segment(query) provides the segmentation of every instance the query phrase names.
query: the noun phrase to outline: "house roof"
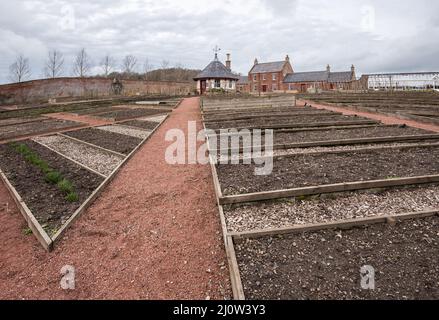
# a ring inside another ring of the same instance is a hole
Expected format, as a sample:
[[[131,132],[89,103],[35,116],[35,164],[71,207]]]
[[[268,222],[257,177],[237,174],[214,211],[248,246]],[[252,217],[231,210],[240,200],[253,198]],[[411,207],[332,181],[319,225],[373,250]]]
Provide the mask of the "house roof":
[[[289,74],[285,77],[284,81],[285,83],[306,82],[313,82],[328,81],[328,72],[326,71],[316,71],[314,72],[301,72]]]
[[[248,84],[248,77],[246,76],[239,76],[238,83],[239,84]]]
[[[237,80],[240,78],[234,74],[230,71],[227,68],[224,64],[219,61],[217,57],[215,57],[215,59],[200,73],[193,79],[195,80],[206,79],[233,79]]]
[[[352,81],[352,76],[353,76],[352,72],[330,72],[328,81],[331,83],[342,82],[348,82]]]
[[[348,82],[352,81],[352,72],[339,72],[317,71],[312,72],[302,72],[289,74],[285,77],[284,82],[285,83],[309,82],[323,82],[325,81],[333,83],[338,82]]]
[[[279,62],[259,63],[255,65],[254,65],[250,72],[250,74],[263,73],[277,72],[281,72],[283,69],[285,65],[286,61],[277,61]]]

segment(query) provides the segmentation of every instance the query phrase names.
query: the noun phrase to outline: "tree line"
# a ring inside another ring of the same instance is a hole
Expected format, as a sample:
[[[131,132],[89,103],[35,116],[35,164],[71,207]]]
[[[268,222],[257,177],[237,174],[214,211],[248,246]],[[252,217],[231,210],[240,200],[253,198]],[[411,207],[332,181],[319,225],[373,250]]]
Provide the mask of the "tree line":
[[[140,62],[134,55],[127,55],[118,63],[116,59],[110,55],[104,56],[97,65],[93,65],[92,60],[84,48],[77,52],[72,62],[71,73],[76,77],[84,78],[92,76],[91,73],[93,68],[97,66],[101,72],[93,75],[111,78],[139,80],[160,81],[191,81],[200,70],[187,69],[182,65],[171,66],[169,60],[163,60],[160,65],[156,67],[150,63],[148,58]],[[44,64],[44,76],[47,78],[57,78],[67,74],[66,63],[63,53],[58,50],[50,50]],[[32,74],[29,59],[20,54],[16,58],[9,68],[9,78],[11,82],[18,83],[29,80]]]

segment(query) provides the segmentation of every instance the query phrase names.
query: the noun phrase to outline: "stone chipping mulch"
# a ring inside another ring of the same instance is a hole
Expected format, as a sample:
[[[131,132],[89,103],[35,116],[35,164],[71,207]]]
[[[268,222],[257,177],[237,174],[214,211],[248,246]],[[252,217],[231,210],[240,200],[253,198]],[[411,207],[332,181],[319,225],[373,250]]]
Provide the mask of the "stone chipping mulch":
[[[307,197],[299,197],[295,199],[286,199],[275,201],[260,202],[237,205],[226,205],[224,209],[228,230],[232,232],[240,232],[265,229],[287,227],[298,225],[332,222],[342,220],[368,217],[380,215],[390,215],[439,209],[439,185],[434,185],[417,187],[392,189],[387,190],[381,189],[335,194]]]
[[[164,115],[160,116],[156,116],[146,117],[135,119],[138,120],[143,121],[147,121],[158,122],[159,123],[163,121],[167,116],[168,115]]]
[[[147,138],[150,134],[150,132],[143,130],[133,128],[129,128],[125,126],[115,125],[109,125],[111,126],[106,126],[98,127],[97,129],[126,135],[134,137],[143,139]]]
[[[414,144],[418,144],[418,141],[412,141],[414,142],[396,143],[377,143],[357,145],[336,146],[299,148],[283,149],[277,150],[273,150],[273,157],[282,156],[298,154],[306,154],[322,152],[343,151],[360,150],[366,148],[378,148],[397,147],[401,147],[410,146]],[[252,157],[251,153],[246,152],[238,156],[234,155],[233,157],[221,156],[218,157],[218,161],[237,160],[247,159]],[[436,141],[426,141],[422,143],[429,144],[433,144],[438,142]],[[267,154],[263,150],[261,156],[270,156]]]
[[[124,159],[124,157],[81,143],[59,135],[52,135],[54,136],[37,137],[34,140],[84,165],[108,177],[113,171]]]

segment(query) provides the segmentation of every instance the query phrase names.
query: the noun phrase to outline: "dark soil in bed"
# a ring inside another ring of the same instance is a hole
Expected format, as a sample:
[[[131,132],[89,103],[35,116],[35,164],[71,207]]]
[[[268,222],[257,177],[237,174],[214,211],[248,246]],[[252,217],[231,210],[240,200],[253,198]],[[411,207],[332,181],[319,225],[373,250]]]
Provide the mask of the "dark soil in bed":
[[[111,132],[92,128],[89,128],[65,133],[67,135],[86,142],[123,154],[127,155],[137,147],[142,141],[142,139],[126,135]]]
[[[252,127],[257,126],[278,125],[283,124],[312,123],[329,122],[352,121],[365,120],[364,118],[356,116],[345,116],[335,114],[337,115],[321,115],[299,116],[295,116],[283,117],[264,119],[258,118],[250,120],[235,121],[225,122],[211,123],[207,123],[206,126],[209,129],[222,129],[231,128]]]
[[[243,165],[221,164],[217,165],[219,178],[224,194],[229,195],[313,186],[339,183],[408,177],[439,174],[439,147],[426,147],[424,148],[396,149],[386,149],[370,151],[353,151],[338,153],[300,154],[289,156],[275,157],[273,171],[269,176],[255,176],[255,165]]]
[[[408,127],[386,126],[375,126],[377,127],[361,128],[336,130],[336,129],[316,131],[306,131],[290,133],[275,133],[274,136],[275,144],[281,144],[294,143],[318,141],[339,140],[362,138],[382,137],[393,136],[425,135],[435,133],[420,129]]]
[[[60,191],[56,185],[49,184],[45,180],[45,176],[39,168],[26,161],[23,156],[14,150],[9,144],[0,146],[1,169],[15,188],[36,218],[49,234],[56,232],[62,225],[79,207],[103,181],[103,178],[93,173],[38,144],[28,140],[23,143],[32,149],[39,157],[47,162],[51,168],[61,173],[63,177],[69,180],[73,183],[75,190],[79,197],[79,201],[73,203],[69,202],[65,199],[66,195]]]
[[[364,299],[395,300],[406,299],[415,300],[430,299],[435,300],[439,298],[439,217],[428,218],[405,221],[393,226],[382,224],[348,230],[331,230],[278,237],[270,237],[248,240],[236,246],[236,251],[245,293],[247,299],[276,300],[295,300]],[[375,290],[362,290],[360,269],[365,265],[375,268]]]
[[[107,119],[115,119],[116,121],[141,117],[157,115],[166,113],[166,111],[161,110],[147,109],[143,108],[140,108],[136,109],[128,109],[117,111],[105,113],[103,113],[96,116]]]
[[[128,121],[120,123],[118,124],[134,127],[144,129],[152,131],[153,130],[159,125],[159,123],[150,121],[132,120],[130,121]]]
[[[0,140],[10,139],[32,135],[37,135],[41,133],[75,127],[79,127],[83,125],[83,124],[71,121],[63,120],[53,120],[48,120],[18,124],[7,126],[0,126]]]

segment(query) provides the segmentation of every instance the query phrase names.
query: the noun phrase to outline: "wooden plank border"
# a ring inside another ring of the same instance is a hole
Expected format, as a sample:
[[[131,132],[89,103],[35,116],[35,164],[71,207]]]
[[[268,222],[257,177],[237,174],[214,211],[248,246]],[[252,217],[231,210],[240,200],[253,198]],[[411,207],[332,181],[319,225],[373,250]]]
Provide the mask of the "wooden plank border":
[[[422,176],[401,178],[380,180],[362,181],[334,184],[314,186],[308,187],[288,189],[269,191],[256,193],[252,193],[236,195],[224,196],[219,199],[220,204],[231,204],[266,200],[270,200],[303,196],[332,193],[370,189],[411,185],[418,185],[422,184],[435,183],[439,182],[439,175],[431,175],[427,176]]]
[[[10,194],[17,206],[20,212],[26,221],[33,234],[44,248],[46,251],[51,251],[53,247],[53,241],[42,227],[31,211],[8,179],[0,168],[0,176]]]
[[[298,148],[322,147],[333,146],[357,145],[374,143],[393,142],[415,141],[430,140],[434,140],[439,139],[439,134],[433,134],[429,135],[403,136],[388,136],[384,137],[364,138],[351,139],[337,140],[332,140],[309,142],[298,143],[284,144],[276,144],[272,146],[274,150],[278,150]],[[238,149],[228,149],[228,153],[235,152],[248,152],[252,150],[250,149],[241,147]],[[218,154],[222,149],[217,149]],[[400,148],[404,148],[401,145]],[[216,150],[211,150],[214,152]],[[424,146],[423,144],[420,146]]]
[[[423,211],[391,215],[378,214],[374,216],[362,218],[342,220],[331,222],[314,224],[298,225],[290,227],[268,229],[243,232],[233,232],[229,233],[229,236],[233,237],[234,240],[250,239],[271,236],[309,232],[331,229],[348,229],[382,223],[395,223],[399,221],[430,217],[435,215],[439,215],[439,207],[438,209]]]

